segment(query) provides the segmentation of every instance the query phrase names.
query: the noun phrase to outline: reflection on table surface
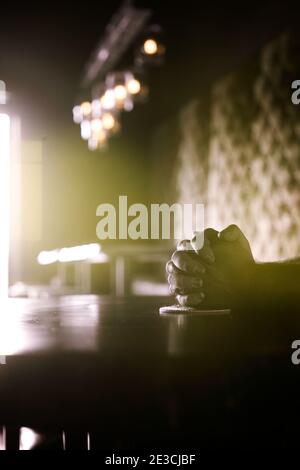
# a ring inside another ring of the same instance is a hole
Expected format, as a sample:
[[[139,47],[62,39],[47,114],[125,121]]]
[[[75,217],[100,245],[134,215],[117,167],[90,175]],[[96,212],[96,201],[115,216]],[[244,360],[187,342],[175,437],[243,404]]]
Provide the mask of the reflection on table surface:
[[[193,344],[192,339],[197,335],[194,345],[201,350],[207,346],[207,342],[212,332],[216,342],[221,335],[225,337],[228,333],[229,318],[221,318],[214,314],[213,318],[188,315],[170,315],[166,317],[159,316],[159,306],[172,303],[170,298],[145,298],[115,299],[90,295],[80,296],[66,296],[41,299],[10,299],[1,307],[0,354],[9,356],[22,353],[76,351],[112,354],[144,354],[149,353],[167,355],[179,354],[183,347],[189,348]],[[184,346],[184,335],[188,333],[189,339]]]
[[[59,430],[64,429],[89,431],[102,442],[106,439],[110,448],[127,436],[140,446],[151,443],[154,438],[161,445],[177,444],[194,445],[232,444],[232,440],[242,445],[249,439],[283,442],[295,436],[291,418],[300,407],[298,370],[290,362],[290,345],[294,337],[287,328],[272,326],[272,330],[259,328],[256,317],[243,317],[243,311],[227,315],[179,315],[159,316],[159,306],[171,303],[169,298],[136,298],[117,300],[92,296],[68,297],[41,300],[13,299],[2,308],[0,336],[1,354],[7,354],[6,364],[0,367],[0,411],[4,425]]]

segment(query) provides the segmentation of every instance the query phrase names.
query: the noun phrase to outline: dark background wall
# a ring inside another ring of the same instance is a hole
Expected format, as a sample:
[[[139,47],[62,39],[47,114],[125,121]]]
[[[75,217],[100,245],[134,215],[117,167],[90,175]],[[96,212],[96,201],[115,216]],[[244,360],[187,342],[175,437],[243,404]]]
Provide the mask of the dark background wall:
[[[158,130],[153,148],[154,156],[153,179],[159,181],[165,197],[181,202],[205,203],[205,225],[220,229],[232,223],[239,224],[249,239],[255,256],[261,260],[285,259],[300,256],[300,148],[299,142],[300,109],[291,102],[291,83],[300,76],[299,33],[290,32],[281,35],[250,57],[230,74],[216,81],[207,91],[207,96],[192,100],[181,112]]]
[[[41,213],[29,213],[30,199],[25,205],[27,209],[23,211],[22,255],[23,273],[28,281],[38,280],[43,275],[35,260],[38,251],[66,245],[72,245],[95,240],[96,208],[100,202],[116,202],[119,194],[127,194],[132,202],[172,200],[178,176],[170,170],[176,166],[178,147],[182,154],[186,153],[183,135],[192,132],[188,124],[193,107],[179,120],[180,111],[192,101],[196,103],[197,122],[192,129],[203,129],[192,144],[191,154],[196,158],[198,147],[207,145],[207,128],[210,118],[207,114],[211,108],[208,102],[213,84],[240,68],[264,46],[281,33],[295,25],[298,17],[295,2],[215,2],[137,2],[137,5],[150,6],[154,12],[153,20],[162,24],[167,51],[164,67],[151,70],[148,79],[150,94],[148,103],[127,114],[122,122],[122,131],[103,153],[90,153],[80,138],[78,128],[72,123],[71,112],[78,91],[79,81],[84,65],[113,13],[121,2],[103,1],[97,5],[87,2],[83,4],[46,2],[39,8],[29,2],[18,7],[6,5],[1,7],[0,50],[0,78],[5,80],[11,93],[11,105],[14,112],[21,117],[23,141],[42,143],[42,168],[41,193],[32,197],[40,198]],[[196,176],[201,179],[201,196],[205,203],[205,165],[204,160]],[[35,222],[41,229],[39,238],[32,241],[25,231],[33,233]],[[35,179],[28,177],[34,186]],[[157,171],[152,172],[153,165]]]

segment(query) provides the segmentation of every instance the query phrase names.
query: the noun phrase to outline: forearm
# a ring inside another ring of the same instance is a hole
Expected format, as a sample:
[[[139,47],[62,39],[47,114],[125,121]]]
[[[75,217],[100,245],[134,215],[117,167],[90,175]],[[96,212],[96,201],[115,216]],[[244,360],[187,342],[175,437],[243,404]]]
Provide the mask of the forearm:
[[[255,301],[275,304],[276,302],[283,303],[290,303],[300,305],[300,264],[287,262],[285,263],[273,263],[255,264],[249,274],[248,284],[242,293],[242,296],[245,296]]]

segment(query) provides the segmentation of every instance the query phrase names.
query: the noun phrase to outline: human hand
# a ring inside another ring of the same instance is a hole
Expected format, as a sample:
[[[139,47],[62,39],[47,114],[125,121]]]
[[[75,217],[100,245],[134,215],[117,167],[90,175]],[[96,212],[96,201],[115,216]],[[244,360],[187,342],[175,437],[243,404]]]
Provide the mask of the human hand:
[[[218,308],[230,306],[235,296],[241,293],[251,278],[255,264],[249,243],[244,235],[236,225],[231,225],[219,233],[212,229],[206,229],[204,233],[204,243],[202,249],[197,251],[194,242],[186,240],[180,242],[177,249],[173,254],[171,259],[167,264],[168,280],[171,292],[175,294],[180,305],[191,306],[197,306],[201,305],[205,308]]]

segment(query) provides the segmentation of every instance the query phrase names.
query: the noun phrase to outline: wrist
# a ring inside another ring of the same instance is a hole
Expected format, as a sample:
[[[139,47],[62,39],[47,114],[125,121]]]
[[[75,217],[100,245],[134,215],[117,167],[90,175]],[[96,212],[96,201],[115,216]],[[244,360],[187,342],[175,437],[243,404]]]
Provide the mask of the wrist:
[[[236,296],[243,296],[249,294],[252,289],[256,283],[255,281],[259,270],[259,264],[253,260],[242,267],[236,276],[235,288],[233,290]]]

